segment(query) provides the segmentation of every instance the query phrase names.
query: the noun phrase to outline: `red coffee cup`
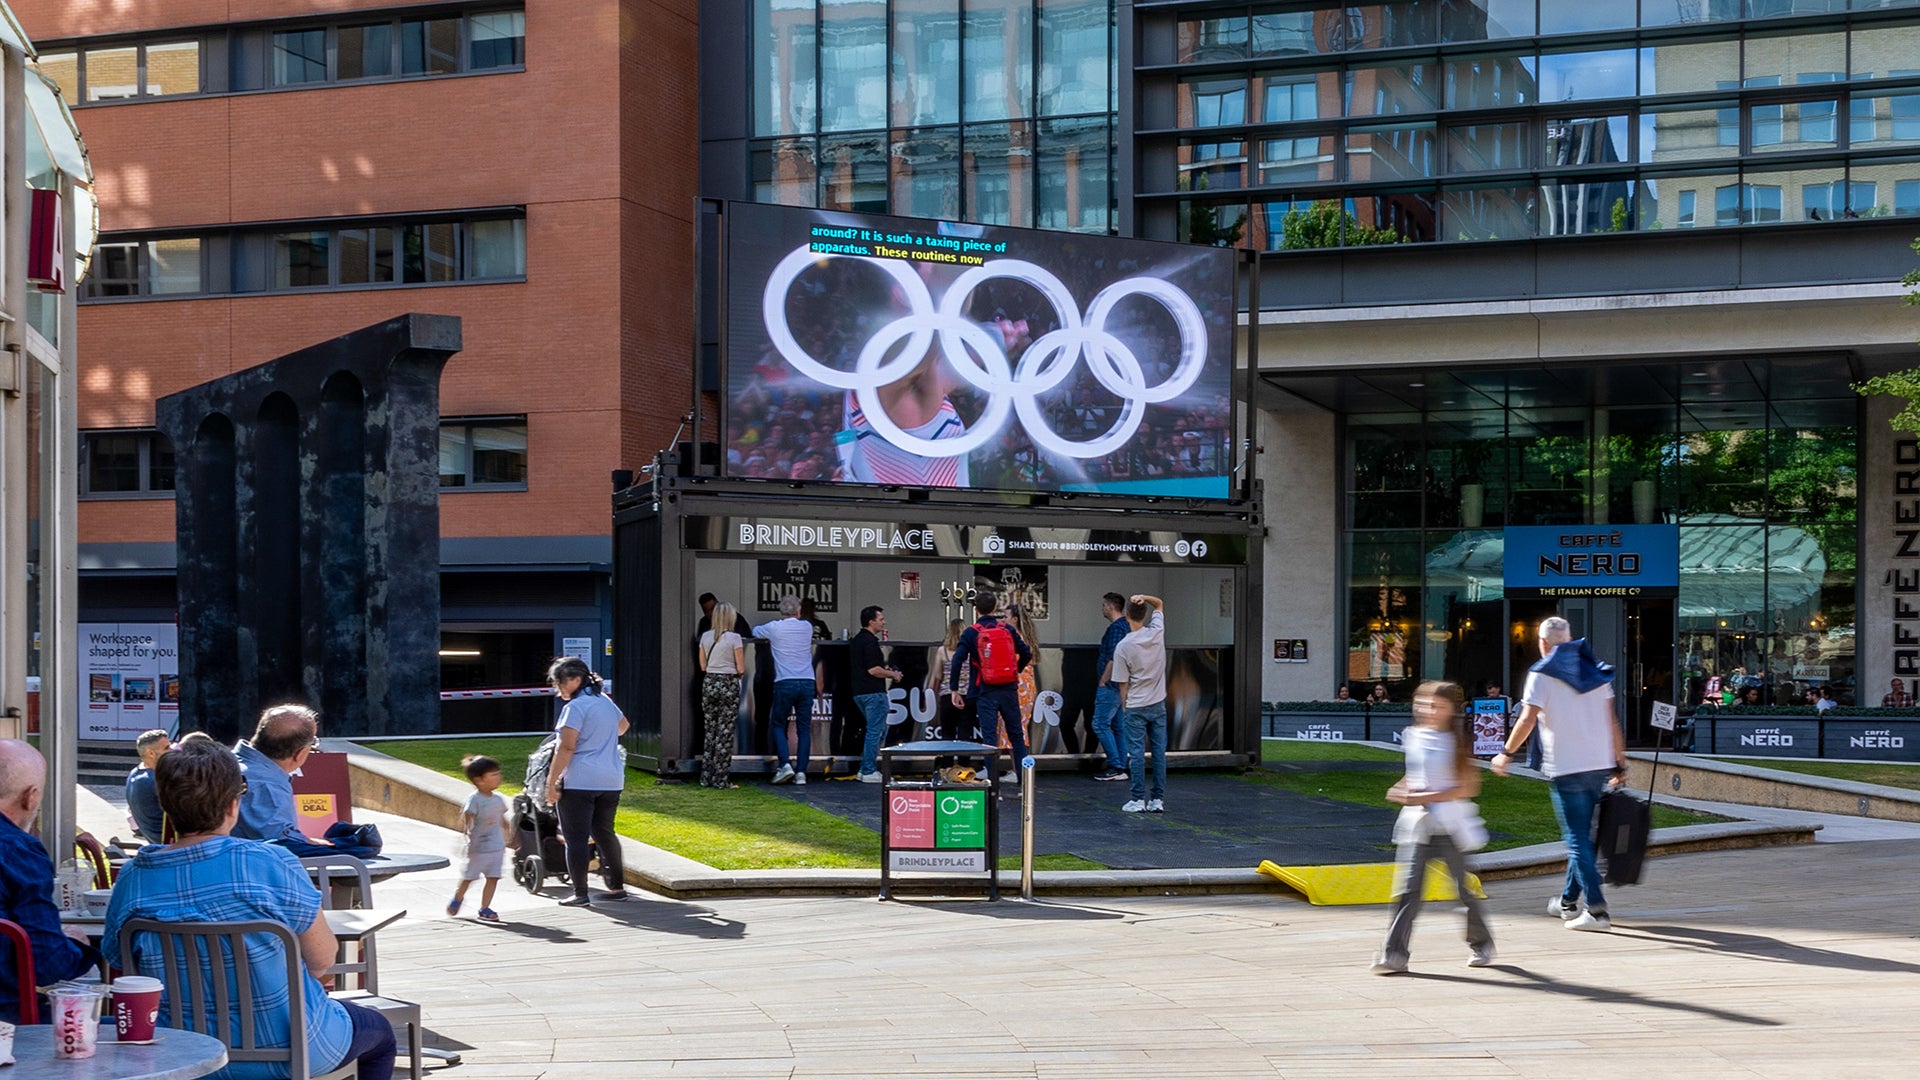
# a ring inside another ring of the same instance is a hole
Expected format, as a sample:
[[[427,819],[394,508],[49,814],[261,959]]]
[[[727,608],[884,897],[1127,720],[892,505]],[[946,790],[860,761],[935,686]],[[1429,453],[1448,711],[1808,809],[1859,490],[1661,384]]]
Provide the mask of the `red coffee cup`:
[[[127,974],[117,979],[111,984],[113,1013],[118,1042],[151,1042],[154,1038],[163,985],[159,979]]]

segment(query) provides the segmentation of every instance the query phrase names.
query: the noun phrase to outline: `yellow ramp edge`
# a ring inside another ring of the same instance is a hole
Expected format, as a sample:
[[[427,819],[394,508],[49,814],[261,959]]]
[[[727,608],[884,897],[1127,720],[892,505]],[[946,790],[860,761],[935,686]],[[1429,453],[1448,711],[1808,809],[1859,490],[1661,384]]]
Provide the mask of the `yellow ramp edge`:
[[[1394,864],[1364,864],[1284,867],[1264,860],[1258,868],[1259,872],[1275,878],[1302,894],[1312,904],[1320,907],[1390,903],[1395,868]],[[1426,869],[1425,900],[1454,900],[1458,897],[1442,862],[1431,860]],[[1486,898],[1477,875],[1468,874],[1468,887],[1476,898]]]

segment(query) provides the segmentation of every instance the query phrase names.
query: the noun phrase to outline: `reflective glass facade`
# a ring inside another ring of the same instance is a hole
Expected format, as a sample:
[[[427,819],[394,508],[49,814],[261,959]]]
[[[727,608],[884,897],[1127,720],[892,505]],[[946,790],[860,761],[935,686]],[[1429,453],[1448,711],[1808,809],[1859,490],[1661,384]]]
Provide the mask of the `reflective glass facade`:
[[[1920,214],[1920,0],[1461,0],[1449,3],[1412,1],[1380,4],[1178,5],[1143,16],[1138,196],[1143,233],[1271,250],[1427,242],[1495,241],[1640,230],[1675,230]]]
[[[1115,227],[1116,22],[1114,0],[752,0],[751,160],[753,199],[764,202],[1102,233]]]
[[[1359,689],[1380,680],[1402,701],[1420,679],[1444,677],[1481,687],[1505,679],[1514,694],[1531,660],[1536,620],[1572,606],[1566,601],[1509,598],[1503,590],[1503,526],[1671,524],[1680,531],[1678,598],[1588,601],[1581,611],[1624,621],[1623,695],[1635,699],[1626,715],[1643,717],[1651,700],[1697,702],[1714,687],[1758,687],[1765,704],[1798,703],[1809,685],[1829,681],[1841,703],[1854,703],[1859,399],[1846,389],[1852,369],[1844,356],[1780,360],[1693,361],[1584,369],[1390,374],[1342,379],[1345,601],[1343,677]]]

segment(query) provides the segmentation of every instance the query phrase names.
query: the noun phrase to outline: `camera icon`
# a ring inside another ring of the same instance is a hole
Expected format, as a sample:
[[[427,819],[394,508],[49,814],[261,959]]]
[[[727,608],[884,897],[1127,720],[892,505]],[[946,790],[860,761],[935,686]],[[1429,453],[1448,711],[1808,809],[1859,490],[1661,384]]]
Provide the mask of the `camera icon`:
[[[983,552],[988,555],[1004,554],[1006,550],[1006,540],[996,533],[988,536],[983,540],[982,545]]]

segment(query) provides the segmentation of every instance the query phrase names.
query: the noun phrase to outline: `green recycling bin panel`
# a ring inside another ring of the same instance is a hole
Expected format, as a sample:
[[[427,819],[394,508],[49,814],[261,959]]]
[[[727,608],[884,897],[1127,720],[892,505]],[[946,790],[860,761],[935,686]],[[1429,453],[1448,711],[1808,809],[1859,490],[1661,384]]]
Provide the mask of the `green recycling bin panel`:
[[[936,846],[941,849],[984,849],[986,845],[986,792],[976,790],[939,792],[937,801],[935,825]]]

